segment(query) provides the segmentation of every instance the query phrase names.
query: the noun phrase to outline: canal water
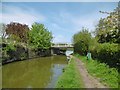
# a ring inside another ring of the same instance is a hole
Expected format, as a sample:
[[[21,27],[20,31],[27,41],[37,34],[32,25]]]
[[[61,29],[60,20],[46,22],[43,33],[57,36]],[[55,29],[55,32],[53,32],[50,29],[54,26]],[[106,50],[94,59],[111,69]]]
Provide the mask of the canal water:
[[[4,65],[2,68],[2,87],[5,88],[54,88],[56,83],[58,79],[62,73],[62,69],[67,65],[67,61],[65,56],[52,56],[50,57],[42,57],[34,59],[26,60],[12,63]]]

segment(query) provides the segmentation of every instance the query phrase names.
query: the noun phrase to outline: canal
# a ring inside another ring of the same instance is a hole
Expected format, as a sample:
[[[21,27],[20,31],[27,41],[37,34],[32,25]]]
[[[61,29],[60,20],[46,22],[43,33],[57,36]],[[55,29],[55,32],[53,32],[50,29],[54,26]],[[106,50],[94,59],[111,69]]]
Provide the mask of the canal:
[[[45,57],[41,57],[39,58],[26,60],[12,63],[7,64],[2,67],[2,87],[5,88],[54,88],[57,81],[59,77],[62,73],[62,69],[67,65],[67,61],[65,56],[61,56],[57,55],[58,56]]]

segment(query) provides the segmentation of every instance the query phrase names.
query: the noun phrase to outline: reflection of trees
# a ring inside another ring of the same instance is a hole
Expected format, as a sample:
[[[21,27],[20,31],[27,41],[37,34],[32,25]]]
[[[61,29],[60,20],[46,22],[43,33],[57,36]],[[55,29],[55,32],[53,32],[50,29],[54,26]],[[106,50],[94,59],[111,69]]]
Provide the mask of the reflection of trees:
[[[51,75],[52,77],[52,72],[50,72],[51,67],[50,63],[42,60],[34,60],[30,61],[23,61],[19,62],[6,65],[3,69],[3,87],[15,87],[19,88],[21,87],[25,88],[23,87],[28,87],[29,85],[34,88],[34,87],[36,88],[45,87],[48,83],[50,79]]]
[[[13,63],[3,66],[3,87],[9,87],[7,88],[14,87],[18,87],[16,88],[25,87],[39,88],[43,88],[45,87],[50,83],[51,79],[53,76],[54,72],[52,71],[52,67],[57,64],[66,64],[65,59],[65,57],[57,56],[53,56],[55,57],[49,57],[39,58],[31,60],[30,58],[30,60],[22,61],[14,63]]]
[[[66,57],[62,55],[61,56],[59,55],[57,56],[53,56],[54,58],[52,61],[52,63],[57,64],[66,64],[67,62]],[[51,56],[51,58],[52,58],[52,57]]]

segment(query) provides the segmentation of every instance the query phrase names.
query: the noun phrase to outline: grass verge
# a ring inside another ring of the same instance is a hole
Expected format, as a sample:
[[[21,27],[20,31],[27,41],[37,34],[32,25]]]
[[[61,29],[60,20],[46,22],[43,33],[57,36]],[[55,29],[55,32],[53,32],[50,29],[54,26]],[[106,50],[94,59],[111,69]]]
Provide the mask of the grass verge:
[[[56,88],[83,88],[84,86],[84,85],[79,72],[76,66],[76,63],[72,58],[69,62],[68,66],[62,71],[64,71],[62,75],[58,80],[56,86]]]
[[[87,69],[89,73],[93,76],[98,78],[100,82],[107,86],[111,88],[118,88],[118,70],[115,68],[109,68],[109,66],[104,63],[101,63],[96,60],[90,59],[92,60],[87,60],[85,56],[81,56],[77,54],[75,56],[79,58],[80,60],[84,62]]]

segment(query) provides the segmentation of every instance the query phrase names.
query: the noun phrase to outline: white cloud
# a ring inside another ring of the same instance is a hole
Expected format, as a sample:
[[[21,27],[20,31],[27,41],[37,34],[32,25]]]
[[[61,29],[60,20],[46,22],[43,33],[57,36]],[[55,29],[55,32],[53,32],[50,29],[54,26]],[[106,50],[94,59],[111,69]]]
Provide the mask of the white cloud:
[[[71,41],[71,37],[73,36],[69,36],[69,38],[62,34],[60,33],[64,32],[64,33],[72,35],[77,32],[81,30],[83,26],[84,27],[85,27],[89,29],[89,31],[94,31],[95,27],[95,24],[96,26],[98,22],[101,17],[105,17],[105,15],[101,15],[99,12],[95,12],[88,14],[87,14],[83,16],[79,15],[80,16],[76,16],[71,13],[67,12],[60,12],[59,15],[58,15],[54,17],[51,18],[55,21],[54,22],[53,24],[52,21],[49,27],[51,29],[52,29],[54,36],[53,42],[67,42]],[[57,34],[55,33],[59,33],[59,35]]]
[[[54,15],[49,18],[47,18],[41,14],[40,14],[36,12],[35,11],[35,10],[31,8],[29,8],[21,7],[23,8],[11,6],[4,6],[3,4],[3,10],[7,12],[1,14],[4,16],[2,17],[3,23],[10,23],[12,21],[28,24],[29,26],[34,22],[38,22],[36,21],[40,22],[39,21],[43,23],[43,22],[47,22],[48,25],[46,25],[51,32],[52,30],[52,32],[54,36],[53,42],[57,43],[58,42],[66,42],[70,41],[70,40],[72,36],[64,36],[62,33],[70,34],[71,35],[81,30],[82,27],[85,27],[90,29],[90,31],[94,30],[94,28],[98,21],[101,17],[105,17],[105,15],[102,15],[98,12],[94,12],[84,15],[82,15],[76,16],[69,12],[65,11],[65,10],[58,13],[59,14]]]
[[[36,12],[31,8],[23,8],[11,6],[3,6],[3,11],[4,9],[5,13],[2,13],[2,22],[4,23],[17,22],[26,24],[30,26],[32,23],[40,21],[40,22],[44,22],[46,20],[45,16],[42,15],[37,13],[38,12]]]
[[[84,16],[82,15],[76,16],[71,13],[67,12],[63,11],[65,12],[60,12],[59,15],[52,17],[52,20],[54,20],[54,22],[50,22],[49,29],[51,29],[52,32],[53,30],[53,34],[54,36],[53,41],[54,43],[58,43],[62,42],[67,43],[71,42],[72,36],[75,33],[81,30],[82,28],[83,27],[88,28],[90,32],[93,32],[95,30],[95,26],[96,26],[98,22],[101,17],[106,17],[106,15],[103,15],[98,12],[94,12],[89,14],[84,15]]]
[[[74,33],[81,30],[82,27],[85,27],[89,29],[89,31],[93,31],[95,28],[95,27],[97,24],[100,18],[103,18],[107,16],[108,15],[102,14],[100,14],[98,10],[98,12],[94,12],[84,15],[82,15],[76,16],[71,13],[67,12],[62,12],[61,11],[60,16],[59,20],[60,18],[63,23],[67,23],[71,28],[71,29],[67,31],[70,32],[70,30]]]
[[[51,25],[50,25],[53,30],[60,30],[62,28],[56,23],[51,23]]]
[[[97,22],[97,20],[92,18],[86,17],[77,17],[79,18],[75,18],[72,20],[74,25],[75,25],[75,27],[76,31],[80,31],[82,27],[89,28],[91,32],[93,29],[94,31],[95,23],[93,22]]]
[[[68,40],[64,37],[66,36],[60,35],[54,35],[55,38],[53,38],[53,42],[56,43],[62,43],[60,42],[64,43],[68,43]]]

